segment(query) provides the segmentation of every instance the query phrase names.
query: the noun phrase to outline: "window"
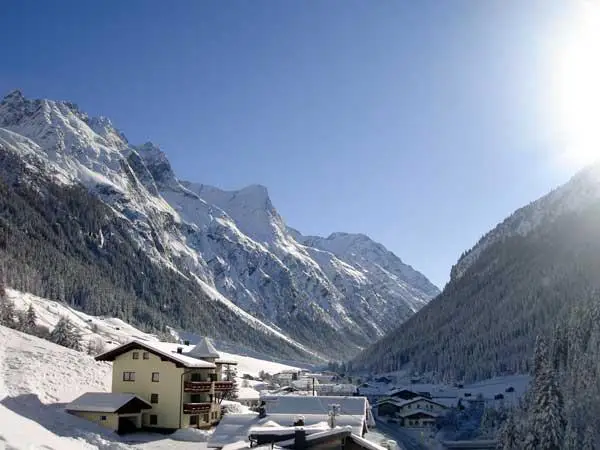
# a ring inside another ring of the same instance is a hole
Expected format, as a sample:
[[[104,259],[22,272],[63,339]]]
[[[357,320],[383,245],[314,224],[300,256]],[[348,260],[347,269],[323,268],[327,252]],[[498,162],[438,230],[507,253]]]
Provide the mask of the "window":
[[[198,425],[199,417],[198,415],[191,415],[189,421],[190,425]]]
[[[101,421],[105,421],[107,420],[107,416],[101,416],[100,419]]]
[[[201,395],[199,394],[192,394],[190,397],[191,404],[192,403],[200,403],[201,401]]]
[[[149,352],[143,352],[143,358],[144,360],[148,360],[149,358]]]
[[[139,352],[133,352],[132,355],[132,359],[136,360],[139,359]]]
[[[123,372],[123,381],[134,382],[135,380],[135,372]]]
[[[159,382],[159,372],[153,372],[152,375],[152,382]]]
[[[195,382],[202,381],[200,373],[192,373],[191,376],[191,381]]]
[[[204,415],[204,419],[203,417],[204,422],[208,423],[209,421],[209,414],[207,413],[205,414]]]
[[[153,393],[151,394],[150,403],[154,404],[158,404],[159,394]]]
[[[150,425],[157,425],[157,415],[150,415]]]

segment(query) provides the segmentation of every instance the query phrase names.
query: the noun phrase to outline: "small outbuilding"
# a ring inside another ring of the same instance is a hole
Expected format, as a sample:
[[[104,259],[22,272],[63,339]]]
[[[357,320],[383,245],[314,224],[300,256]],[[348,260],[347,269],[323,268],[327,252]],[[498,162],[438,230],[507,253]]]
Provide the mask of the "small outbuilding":
[[[141,428],[142,424],[142,410],[152,409],[151,404],[133,394],[100,392],[90,392],[82,395],[64,407],[67,412],[74,415],[99,424],[118,433],[126,433]]]

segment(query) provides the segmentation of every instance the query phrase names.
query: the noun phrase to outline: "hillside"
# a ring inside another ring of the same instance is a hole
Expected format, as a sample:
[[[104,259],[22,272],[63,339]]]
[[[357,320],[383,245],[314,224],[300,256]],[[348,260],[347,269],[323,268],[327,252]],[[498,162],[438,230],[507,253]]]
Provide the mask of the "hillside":
[[[84,392],[93,391],[109,391],[111,382],[111,363],[95,362],[92,356],[57,345],[42,339],[0,326],[0,423],[0,448],[23,449],[53,448],[63,450],[96,449],[117,450],[133,448],[145,449],[160,448],[198,448],[199,444],[175,441],[175,437],[143,433],[128,437],[121,437],[85,420],[70,415],[64,412],[63,406]],[[52,329],[61,317],[67,317],[82,336],[82,348],[88,342],[99,342],[107,349],[135,338],[157,340],[156,336],[147,334],[116,318],[90,316],[57,302],[9,289],[6,293],[18,310],[24,310],[31,305],[36,312],[38,324]],[[262,370],[273,373],[294,367],[275,362],[223,352],[218,349],[223,358],[239,360],[238,372],[240,376],[245,373],[255,376]]]
[[[355,361],[356,366],[373,371],[386,371],[408,366],[419,372],[433,371],[443,378],[475,380],[506,373],[527,372],[536,334],[549,333],[576,306],[584,303],[600,290],[600,180],[598,167],[590,167],[577,175],[565,185],[518,211],[489,233],[471,250],[464,255],[452,271],[452,279],[438,297],[397,329],[358,356]]]
[[[351,356],[421,308],[439,291],[426,278],[380,244],[361,234],[334,233],[327,238],[305,237],[288,226],[273,205],[265,187],[256,184],[233,192],[177,178],[165,153],[154,144],[133,145],[106,117],[90,117],[71,102],[26,99],[21,92],[13,91],[0,102],[0,228],[6,237],[0,243],[0,261],[9,285],[75,306],[90,314],[108,314],[150,329],[164,331],[167,325],[207,335],[274,355],[309,360]]]

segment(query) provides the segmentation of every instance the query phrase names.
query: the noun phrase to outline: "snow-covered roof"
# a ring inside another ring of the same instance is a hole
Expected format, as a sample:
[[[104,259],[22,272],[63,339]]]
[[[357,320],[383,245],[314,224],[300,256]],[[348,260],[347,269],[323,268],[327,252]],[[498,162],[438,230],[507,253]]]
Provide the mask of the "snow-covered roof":
[[[337,436],[341,438],[348,437],[352,434],[352,427],[337,427],[332,429],[327,429],[314,433],[307,435],[305,439],[307,443],[313,443],[313,444],[317,441]],[[278,446],[288,448],[295,448],[295,436],[294,438],[283,441],[277,443]]]
[[[140,402],[140,409],[149,409],[152,407],[149,403],[133,394],[101,392],[89,392],[82,395],[64,407],[68,411],[75,411],[98,412],[113,413],[115,412],[128,403],[133,400]]]
[[[265,401],[267,414],[328,414],[330,410],[330,405],[335,404],[340,405],[339,414],[349,414],[364,417],[367,413],[368,409],[368,402],[365,397],[351,396],[304,396],[290,395],[288,396],[263,396],[261,400]]]
[[[238,365],[238,362],[232,359],[227,359],[219,358],[214,361],[215,364],[232,365]]]
[[[221,448],[227,445],[240,441],[247,441],[250,433],[255,429],[259,430],[267,425],[272,426],[274,431],[286,427],[291,427],[297,420],[300,415],[302,415],[306,430],[318,431],[327,426],[329,418],[328,413],[316,414],[301,414],[297,413],[283,414],[269,414],[264,418],[260,419],[257,413],[252,414],[230,414],[224,415],[222,419],[209,439],[207,445],[210,448]],[[356,415],[341,415],[336,416],[336,425],[340,427],[351,427],[353,433],[360,435],[362,434],[364,425],[364,417]]]
[[[198,344],[195,345],[191,350],[187,352],[187,355],[197,358],[220,358],[219,354],[213,345],[207,337],[203,337]]]
[[[140,340],[135,340],[122,345],[100,355],[96,356],[96,360],[103,361],[112,361],[121,354],[135,348],[144,349],[150,351],[189,368],[216,368],[215,364],[189,355],[184,352],[186,346],[170,343]],[[182,353],[178,353],[178,348],[182,348]]]
[[[361,447],[368,450],[387,450],[386,448],[369,441],[353,433],[350,437],[353,441]]]

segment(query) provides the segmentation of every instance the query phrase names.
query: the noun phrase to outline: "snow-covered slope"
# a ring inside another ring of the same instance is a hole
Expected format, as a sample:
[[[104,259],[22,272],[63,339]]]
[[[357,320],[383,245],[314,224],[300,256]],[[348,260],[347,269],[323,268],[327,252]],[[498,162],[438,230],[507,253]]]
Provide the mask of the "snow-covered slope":
[[[580,211],[600,200],[600,162],[582,170],[572,177],[570,181],[535,201],[519,209],[482,237],[477,244],[463,255],[452,269],[451,276],[454,279],[460,278],[485,250],[492,245],[514,235],[526,236],[545,223],[551,222],[566,213]]]
[[[334,234],[328,238],[306,237],[288,227],[271,202],[266,187],[255,185],[236,191],[224,191],[214,187],[178,180],[165,154],[153,143],[134,146],[105,118],[90,118],[72,103],[46,100],[28,100],[18,91],[13,91],[0,104],[0,147],[17,155],[32,168],[32,178],[38,171],[50,175],[57,183],[68,184],[81,183],[108,205],[119,217],[128,222],[135,241],[158,264],[197,281],[198,287],[207,296],[235,313],[238,319],[309,354],[315,352],[328,357],[350,355],[379,337],[427,303],[439,291],[429,281],[382,246],[361,235]]]
[[[34,309],[37,319],[37,323],[52,330],[62,317],[68,318],[81,336],[82,348],[86,349],[89,342],[95,343],[101,342],[104,350],[108,350],[117,346],[135,339],[153,341],[160,340],[156,335],[144,332],[118,318],[110,317],[89,315],[76,310],[62,303],[12,289],[6,289],[7,296],[15,305],[15,309],[25,311],[30,306]],[[271,374],[285,370],[296,369],[299,367],[270,360],[233,353],[229,346],[225,346],[216,340],[215,345],[222,358],[236,360],[239,375],[248,374],[256,377],[262,369]],[[189,340],[191,344],[197,343],[203,337],[189,333],[185,333],[185,339]],[[176,339],[183,339],[176,330],[170,329],[171,335]],[[95,349],[98,354],[100,349]]]
[[[186,444],[172,440],[180,437],[165,438],[153,435],[137,435],[121,438],[115,434],[87,421],[64,413],[64,405],[85,392],[109,391],[111,383],[111,363],[96,362],[92,356],[57,345],[42,339],[0,326],[0,449],[100,449],[116,450],[134,448],[198,448],[198,444]],[[158,340],[156,336],[145,333],[120,319],[87,315],[60,303],[11,289],[7,289],[8,298],[14,302],[17,310],[25,310],[31,305],[36,313],[38,324],[52,329],[61,317],[68,317],[82,337],[82,347],[86,347],[87,342],[102,342],[105,350],[134,339]],[[296,367],[265,360],[220,351],[218,341],[217,346],[222,358],[238,360],[238,385],[242,385],[242,373],[256,376],[262,370],[272,373]],[[133,437],[138,444],[129,442]]]

